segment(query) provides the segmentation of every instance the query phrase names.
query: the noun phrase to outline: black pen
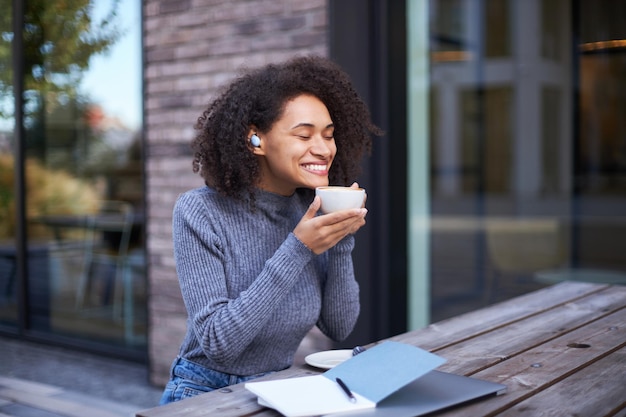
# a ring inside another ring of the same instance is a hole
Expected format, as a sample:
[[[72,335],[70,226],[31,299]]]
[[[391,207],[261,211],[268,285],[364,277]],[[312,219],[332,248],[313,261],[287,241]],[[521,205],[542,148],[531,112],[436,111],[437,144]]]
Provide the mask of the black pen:
[[[336,381],[349,398],[351,402],[355,403],[357,400],[348,387],[340,378],[336,378]]]

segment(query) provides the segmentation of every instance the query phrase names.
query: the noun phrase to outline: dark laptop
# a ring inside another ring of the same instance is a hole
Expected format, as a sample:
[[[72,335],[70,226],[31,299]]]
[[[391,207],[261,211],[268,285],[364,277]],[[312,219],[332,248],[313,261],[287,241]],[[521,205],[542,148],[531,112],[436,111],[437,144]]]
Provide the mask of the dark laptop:
[[[506,386],[474,378],[437,371],[431,371],[388,397],[379,403],[376,408],[361,411],[335,414],[332,416],[351,417],[368,417],[372,416],[383,417],[415,417],[441,410],[470,401],[506,393]]]

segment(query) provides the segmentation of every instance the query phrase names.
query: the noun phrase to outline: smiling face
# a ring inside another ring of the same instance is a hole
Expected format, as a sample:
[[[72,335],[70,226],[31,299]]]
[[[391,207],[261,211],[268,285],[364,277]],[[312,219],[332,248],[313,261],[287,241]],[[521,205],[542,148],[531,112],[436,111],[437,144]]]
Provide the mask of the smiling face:
[[[297,188],[313,188],[328,185],[328,173],[337,150],[333,135],[334,127],[326,106],[316,97],[309,95],[300,95],[286,103],[281,118],[276,121],[268,132],[264,133],[251,130],[248,137],[255,133],[261,138],[260,146],[253,148],[254,153],[259,157],[262,175],[258,185],[261,189],[283,195],[292,195]]]

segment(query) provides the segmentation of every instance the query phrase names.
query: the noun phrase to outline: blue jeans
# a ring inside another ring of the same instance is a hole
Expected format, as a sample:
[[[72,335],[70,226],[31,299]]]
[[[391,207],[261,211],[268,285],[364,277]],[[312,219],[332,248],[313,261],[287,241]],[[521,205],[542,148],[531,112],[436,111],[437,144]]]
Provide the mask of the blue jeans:
[[[208,392],[228,386],[247,381],[270,373],[270,372],[247,376],[242,376],[227,374],[207,368],[178,356],[173,362],[170,374],[170,379],[165,388],[162,396],[159,405],[163,405]]]

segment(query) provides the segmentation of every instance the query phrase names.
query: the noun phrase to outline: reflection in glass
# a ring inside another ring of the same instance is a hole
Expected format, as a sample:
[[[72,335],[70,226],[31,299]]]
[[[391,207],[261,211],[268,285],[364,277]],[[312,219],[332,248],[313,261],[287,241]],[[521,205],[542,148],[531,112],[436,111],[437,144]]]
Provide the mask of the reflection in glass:
[[[29,254],[29,315],[33,329],[65,336],[138,349],[145,347],[143,223],[140,112],[140,66],[136,55],[122,61],[112,58],[129,52],[127,45],[140,46],[139,4],[136,0],[110,1],[47,2],[31,0],[25,6],[25,59],[24,123],[26,146],[27,229]],[[94,87],[94,82],[116,92],[115,84],[133,85],[125,90],[125,102],[137,104],[121,116],[110,98]],[[123,75],[118,75],[123,64]]]
[[[13,129],[15,124],[13,102],[13,76],[12,65],[13,61],[11,43],[13,37],[12,30],[12,6],[10,2],[3,2],[0,17],[0,325],[16,326],[17,322],[17,277],[15,243],[15,200],[13,190],[15,182],[13,144],[14,140]]]
[[[626,5],[622,2],[574,2],[576,10],[568,0],[508,2],[504,1],[430,0],[431,59],[431,193],[432,197],[431,262],[433,321],[566,279],[626,282],[626,177],[626,90]],[[573,47],[574,40],[582,43]]]
[[[625,2],[578,2],[577,14],[580,27],[576,28],[581,43],[577,46],[576,62],[579,67],[579,78],[580,92],[577,107],[580,115],[576,125],[578,134],[575,151],[575,184],[577,221],[575,231],[574,251],[577,265],[585,268],[608,269],[614,271],[626,272],[626,257],[623,249],[626,245],[626,134],[626,89],[626,6]]]

